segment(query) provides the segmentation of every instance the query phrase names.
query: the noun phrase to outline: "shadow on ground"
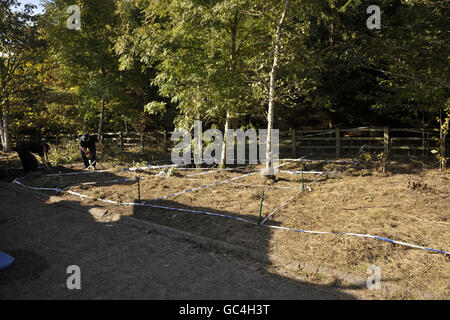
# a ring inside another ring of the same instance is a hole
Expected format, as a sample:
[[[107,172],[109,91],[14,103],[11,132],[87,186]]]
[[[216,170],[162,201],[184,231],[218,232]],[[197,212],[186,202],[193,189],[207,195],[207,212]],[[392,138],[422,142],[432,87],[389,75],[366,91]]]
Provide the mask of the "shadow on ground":
[[[122,219],[101,222],[88,212],[93,208],[77,201],[64,200],[54,204],[47,203],[51,195],[38,194],[15,186],[0,184],[0,200],[2,204],[0,211],[0,250],[12,255],[17,259],[11,268],[0,272],[0,298],[5,299],[354,299],[355,297],[342,291],[343,287],[336,285],[321,285],[284,277],[269,271],[270,263],[255,260],[245,256],[240,256],[189,241],[180,241],[151,230],[145,226],[128,225]],[[267,255],[270,229],[226,218],[152,208],[146,209],[137,207],[133,214],[136,218],[162,224],[171,227],[170,221],[181,222],[187,227],[183,230],[239,245],[247,245],[238,241],[244,236],[259,242],[257,248]],[[82,273],[82,290],[67,290],[66,282],[69,276],[66,272],[69,265],[78,265]],[[183,206],[175,201],[164,201],[156,204],[188,210],[207,211],[242,218],[248,218],[235,213],[204,208]]]

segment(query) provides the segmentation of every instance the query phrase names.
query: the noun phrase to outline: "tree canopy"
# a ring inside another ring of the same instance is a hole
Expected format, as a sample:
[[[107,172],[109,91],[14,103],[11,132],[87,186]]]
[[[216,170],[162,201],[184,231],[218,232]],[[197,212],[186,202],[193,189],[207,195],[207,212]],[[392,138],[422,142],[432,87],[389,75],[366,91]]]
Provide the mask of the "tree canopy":
[[[380,0],[375,2],[360,0],[279,0],[273,1],[251,0],[46,0],[42,15],[33,14],[32,5],[18,11],[18,0],[1,0],[0,5],[0,44],[1,128],[2,145],[8,147],[9,132],[17,134],[32,130],[48,133],[114,130],[121,131],[129,127],[139,131],[154,129],[191,128],[195,120],[201,120],[210,127],[264,128],[273,112],[273,127],[281,129],[335,126],[373,125],[436,127],[438,117],[442,126],[448,127],[449,109],[448,35],[449,7],[445,2],[436,0]],[[367,8],[374,3],[381,9],[381,29],[369,29],[366,24],[368,17]],[[81,13],[80,30],[70,29],[66,25],[70,14],[67,10],[70,5],[78,5]],[[279,21],[285,11],[282,26]]]

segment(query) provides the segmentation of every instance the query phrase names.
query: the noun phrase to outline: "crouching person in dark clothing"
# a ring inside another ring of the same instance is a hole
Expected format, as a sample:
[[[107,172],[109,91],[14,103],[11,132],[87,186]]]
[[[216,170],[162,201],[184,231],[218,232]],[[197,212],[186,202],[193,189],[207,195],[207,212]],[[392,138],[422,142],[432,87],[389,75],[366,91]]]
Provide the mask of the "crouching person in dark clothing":
[[[30,172],[34,171],[38,171],[38,162],[32,153],[37,154],[41,157],[41,160],[44,165],[46,169],[50,170],[48,163],[48,153],[50,149],[49,145],[45,143],[21,142],[17,142],[16,149],[22,164],[24,173],[25,175]]]
[[[95,171],[97,162],[96,153],[96,144],[100,144],[99,145],[102,151],[105,148],[102,142],[98,140],[97,136],[95,135],[83,134],[80,139],[80,145],[79,147],[81,156],[86,169],[93,168]]]

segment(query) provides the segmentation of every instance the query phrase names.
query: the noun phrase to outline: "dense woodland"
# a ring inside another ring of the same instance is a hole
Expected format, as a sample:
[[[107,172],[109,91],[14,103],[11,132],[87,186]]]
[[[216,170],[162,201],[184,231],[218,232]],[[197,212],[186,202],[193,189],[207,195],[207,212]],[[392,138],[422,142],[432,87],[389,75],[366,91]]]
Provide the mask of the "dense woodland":
[[[1,142],[5,151],[11,148],[10,135],[37,133],[44,136],[50,134],[113,131],[146,131],[156,129],[191,128],[195,120],[203,120],[204,127],[231,128],[277,128],[281,130],[357,126],[387,126],[448,129],[450,111],[448,58],[449,38],[448,34],[450,2],[441,0],[163,0],[44,0],[44,14],[35,14],[33,5],[19,11],[18,0],[0,0],[0,52]],[[376,4],[381,8],[381,29],[369,29],[367,7]],[[67,21],[72,14],[66,9],[75,4],[81,8],[81,30],[67,28]]]

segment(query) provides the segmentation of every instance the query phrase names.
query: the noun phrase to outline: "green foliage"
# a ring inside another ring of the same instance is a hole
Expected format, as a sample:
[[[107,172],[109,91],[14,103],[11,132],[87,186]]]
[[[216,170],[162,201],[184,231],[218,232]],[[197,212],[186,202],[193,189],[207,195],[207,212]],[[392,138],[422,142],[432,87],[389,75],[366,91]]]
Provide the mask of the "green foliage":
[[[166,103],[164,102],[159,102],[153,101],[149,103],[144,107],[144,109],[145,111],[152,115],[157,114],[164,114],[166,111]]]
[[[132,29],[127,29],[116,47],[121,55],[122,68],[127,68],[133,65],[136,60],[143,61],[147,68],[156,68],[158,71],[152,83],[159,88],[159,93],[177,104],[181,114],[176,123],[181,127],[189,128],[195,119],[208,118],[220,121],[227,112],[238,113],[250,98],[244,83],[245,75],[248,69],[244,59],[251,47],[251,26],[245,23],[244,16],[241,12],[247,3],[240,1],[221,1],[211,2],[174,0],[166,2],[150,0],[135,2],[135,9],[142,12],[139,23]],[[152,113],[163,111],[163,104],[155,101],[146,106],[146,110]]]
[[[240,0],[103,0],[50,0],[45,2],[45,14],[33,17],[30,6],[23,12],[13,12],[10,7],[18,5],[16,0],[3,0],[0,4],[0,81],[1,115],[10,117],[6,127],[14,133],[39,132],[44,134],[62,132],[93,132],[99,124],[100,108],[104,105],[104,128],[115,131],[134,130],[142,132],[151,128],[171,129],[175,126],[191,130],[194,120],[201,120],[207,125],[222,128],[228,115],[233,127],[262,127],[266,124],[269,78],[274,56],[275,31],[286,1]],[[442,119],[444,134],[448,133],[450,117],[447,34],[449,9],[443,2],[424,0],[395,1],[391,0],[378,0],[382,13],[382,30],[369,30],[366,26],[366,9],[371,2],[363,0],[291,0],[282,33],[275,102],[275,127],[282,129],[332,125],[378,125],[436,127],[436,118]],[[69,30],[66,26],[67,8],[75,3],[81,7],[81,30]]]
[[[61,165],[65,165],[79,162],[81,158],[79,151],[79,146],[78,141],[72,140],[64,144],[57,147],[55,146],[51,146],[51,151],[48,156],[50,163],[55,166]]]
[[[41,54],[45,45],[39,35],[36,16],[31,15],[35,6],[26,5],[23,11],[18,10],[19,3],[15,0],[5,0],[0,3],[0,115],[1,119],[0,124],[0,135],[4,151],[9,151],[11,146],[10,141],[10,129],[11,117],[14,112],[25,111],[18,108],[24,106],[24,101],[27,100],[27,96],[34,96],[31,100],[40,94],[40,89],[36,83],[35,79],[39,74],[41,70],[32,64],[42,58]],[[26,110],[25,112],[32,113],[32,111]]]

